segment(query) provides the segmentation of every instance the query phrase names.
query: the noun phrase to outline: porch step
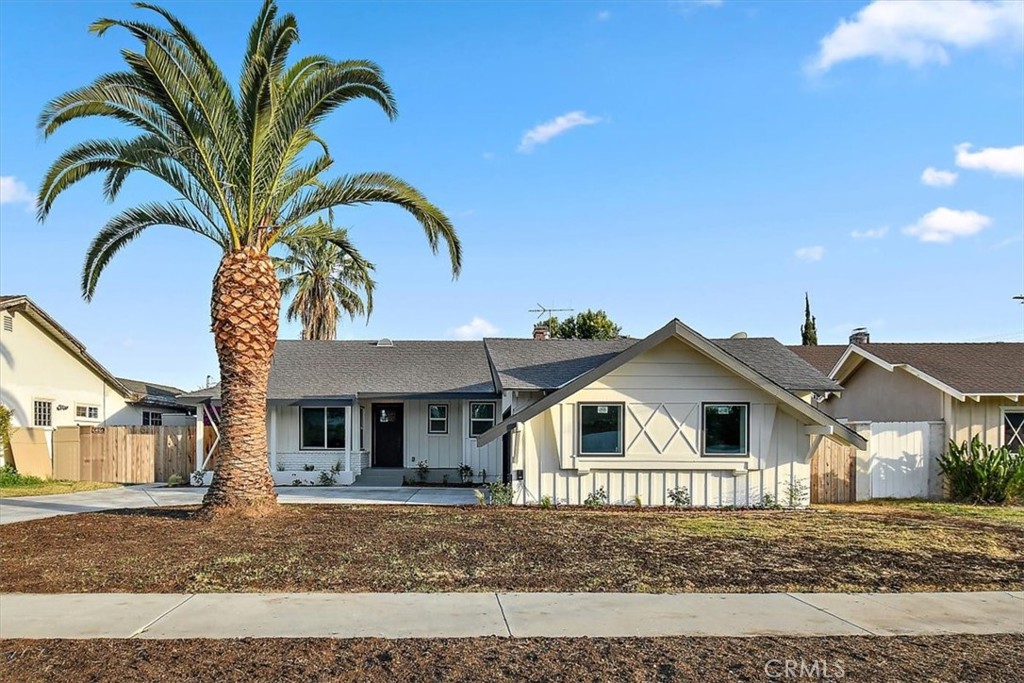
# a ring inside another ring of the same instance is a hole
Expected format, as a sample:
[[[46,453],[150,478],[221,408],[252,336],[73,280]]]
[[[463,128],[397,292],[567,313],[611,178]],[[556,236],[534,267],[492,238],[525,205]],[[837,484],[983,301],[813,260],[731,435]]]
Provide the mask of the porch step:
[[[402,486],[404,476],[406,471],[401,468],[365,468],[356,478],[353,486],[374,487],[398,487]]]

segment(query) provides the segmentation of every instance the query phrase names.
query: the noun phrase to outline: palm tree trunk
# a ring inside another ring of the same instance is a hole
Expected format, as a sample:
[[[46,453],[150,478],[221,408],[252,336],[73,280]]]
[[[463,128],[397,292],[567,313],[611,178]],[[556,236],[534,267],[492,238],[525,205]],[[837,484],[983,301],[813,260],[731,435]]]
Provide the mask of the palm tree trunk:
[[[273,479],[269,470],[266,419],[268,381],[279,325],[280,290],[274,267],[269,256],[251,248],[227,253],[221,261],[214,280],[211,308],[213,333],[220,366],[222,412],[220,426],[220,442],[213,482],[204,499],[203,511],[208,514],[231,511],[261,514],[276,508],[277,502]]]

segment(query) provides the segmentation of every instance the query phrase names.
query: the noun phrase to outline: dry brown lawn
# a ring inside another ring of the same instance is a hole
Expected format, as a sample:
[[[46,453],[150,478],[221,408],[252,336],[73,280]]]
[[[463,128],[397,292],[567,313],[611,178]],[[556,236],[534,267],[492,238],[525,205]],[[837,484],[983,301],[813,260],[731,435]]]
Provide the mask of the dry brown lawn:
[[[1015,515],[983,517],[876,503],[808,511],[674,511],[346,506],[286,506],[267,519],[194,520],[191,510],[142,510],[67,516],[0,526],[0,592],[568,591],[702,592],[1021,590],[1024,586],[1024,521]]]

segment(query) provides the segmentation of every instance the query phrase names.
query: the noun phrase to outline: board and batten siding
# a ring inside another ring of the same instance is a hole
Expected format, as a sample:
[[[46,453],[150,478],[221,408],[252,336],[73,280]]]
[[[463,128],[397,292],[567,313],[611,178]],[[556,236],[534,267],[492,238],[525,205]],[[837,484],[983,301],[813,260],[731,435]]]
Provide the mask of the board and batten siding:
[[[636,495],[645,506],[667,504],[667,490],[686,486],[695,506],[750,505],[760,503],[766,494],[783,500],[792,481],[809,485],[810,469],[808,456],[810,441],[804,422],[782,408],[769,394],[695,351],[679,339],[671,339],[613,371],[522,425],[513,438],[513,468],[523,470],[523,480],[516,482],[516,503],[532,504],[546,496],[560,503],[581,504],[590,494],[603,486],[611,504],[632,504]],[[749,457],[700,457],[702,402],[749,403]],[[586,457],[578,455],[577,405],[589,402],[624,404],[624,456]]]
[[[1006,409],[1024,410],[1024,401],[1016,401],[1003,397],[982,397],[979,402],[969,398],[965,401],[951,400],[951,406],[948,430],[949,437],[958,444],[970,441],[976,434],[986,444],[996,447],[1004,445],[1004,413]]]

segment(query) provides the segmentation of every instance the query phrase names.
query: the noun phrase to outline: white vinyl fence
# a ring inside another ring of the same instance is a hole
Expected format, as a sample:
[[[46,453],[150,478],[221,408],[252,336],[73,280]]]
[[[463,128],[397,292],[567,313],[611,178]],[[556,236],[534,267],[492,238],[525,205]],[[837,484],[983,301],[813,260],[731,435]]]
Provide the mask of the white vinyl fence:
[[[944,447],[944,422],[874,422],[869,425],[870,433],[868,450],[859,455],[857,499],[892,498],[936,497],[942,492],[936,460]]]

